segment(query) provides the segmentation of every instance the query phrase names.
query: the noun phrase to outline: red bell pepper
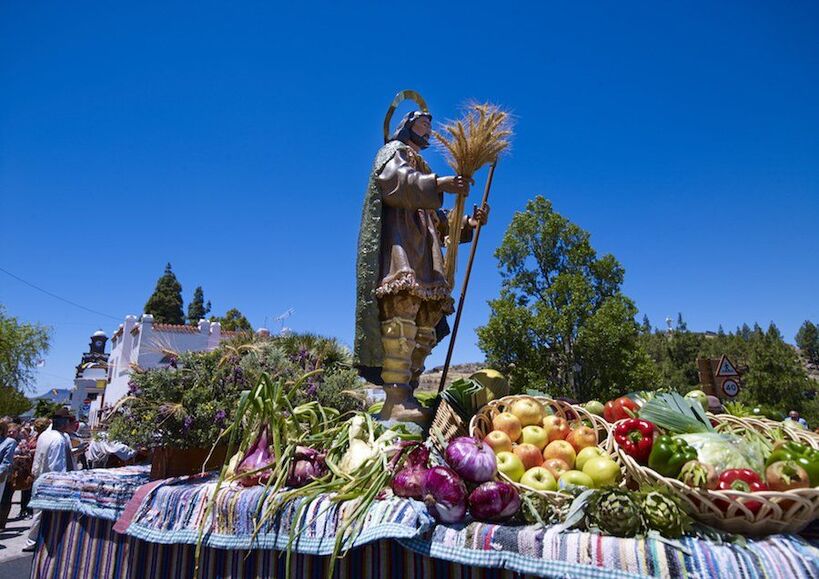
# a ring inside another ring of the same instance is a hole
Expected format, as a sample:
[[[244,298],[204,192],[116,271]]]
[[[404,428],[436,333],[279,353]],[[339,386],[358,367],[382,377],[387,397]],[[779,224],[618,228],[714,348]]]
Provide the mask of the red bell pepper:
[[[642,419],[634,418],[630,418],[617,423],[614,430],[614,438],[618,445],[630,456],[636,460],[641,464],[646,464],[652,449],[654,439],[657,429],[653,423]]]
[[[753,492],[769,490],[767,485],[763,483],[758,473],[750,469],[730,469],[720,473],[718,488],[720,490],[728,490],[746,492],[750,493]],[[743,500],[742,503],[748,510],[755,514],[763,504],[757,501]]]
[[[635,417],[639,407],[636,402],[629,398],[624,396],[608,402],[604,405],[604,419],[610,423],[613,423],[623,419]]]

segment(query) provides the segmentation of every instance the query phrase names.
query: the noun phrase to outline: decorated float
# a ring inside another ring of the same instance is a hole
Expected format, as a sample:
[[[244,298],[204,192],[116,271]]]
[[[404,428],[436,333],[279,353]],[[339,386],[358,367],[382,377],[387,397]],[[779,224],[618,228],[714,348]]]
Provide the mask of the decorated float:
[[[511,396],[504,377],[490,369],[451,383],[425,404],[413,394],[427,354],[446,333],[441,317],[455,310],[449,353],[440,384],[444,386],[469,275],[468,266],[457,309],[450,297],[457,244],[471,237],[473,258],[496,163],[510,136],[507,114],[492,105],[473,105],[463,120],[446,125],[439,135],[457,177],[436,177],[418,154],[428,143],[431,117],[418,93],[406,91],[397,97],[385,122],[385,145],[378,153],[368,189],[360,237],[356,351],[347,359],[316,339],[300,343],[284,336],[233,344],[213,353],[181,356],[171,369],[136,374],[130,394],[118,407],[108,433],[114,438],[153,449],[153,465],[48,474],[37,481],[31,506],[45,511],[32,571],[33,578],[226,577],[707,577],[720,576],[809,578],[819,576],[819,544],[811,529],[819,508],[819,439],[781,424],[706,413],[697,400],[672,393],[642,392],[607,402],[582,404],[541,393]],[[339,398],[358,378],[350,365],[387,392],[382,409],[345,407]],[[469,178],[483,165],[491,166],[480,211],[468,218],[462,214]],[[412,242],[415,253],[380,246],[389,236],[397,246],[409,239],[399,230],[407,215],[425,219],[425,235]],[[420,110],[406,115],[390,139],[390,116],[404,97],[417,100]],[[449,217],[437,213],[444,192],[458,195]]]

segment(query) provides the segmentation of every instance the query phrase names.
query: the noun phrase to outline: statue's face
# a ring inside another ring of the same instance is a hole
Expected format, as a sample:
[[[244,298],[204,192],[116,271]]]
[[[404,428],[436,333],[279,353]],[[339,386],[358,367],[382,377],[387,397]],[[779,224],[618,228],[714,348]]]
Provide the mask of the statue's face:
[[[422,116],[415,120],[412,125],[411,130],[417,135],[421,137],[428,138],[431,132],[431,124],[428,118]]]

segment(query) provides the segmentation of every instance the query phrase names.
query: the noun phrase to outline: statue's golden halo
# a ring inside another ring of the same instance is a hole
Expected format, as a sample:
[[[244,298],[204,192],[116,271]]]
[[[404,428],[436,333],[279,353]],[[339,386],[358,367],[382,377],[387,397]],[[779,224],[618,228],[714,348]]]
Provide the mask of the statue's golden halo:
[[[421,112],[428,113],[428,108],[426,103],[422,96],[417,91],[411,90],[403,90],[396,94],[385,116],[383,129],[384,131],[384,143],[388,142],[390,135],[390,122],[395,111],[399,104],[406,100],[412,100],[418,105]]]

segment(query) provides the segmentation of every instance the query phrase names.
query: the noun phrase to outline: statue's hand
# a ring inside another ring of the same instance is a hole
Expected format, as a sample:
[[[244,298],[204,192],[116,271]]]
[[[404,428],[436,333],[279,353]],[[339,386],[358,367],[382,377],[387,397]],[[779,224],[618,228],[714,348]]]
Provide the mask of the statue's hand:
[[[482,226],[487,224],[490,208],[488,204],[485,204],[481,207],[476,206],[478,205],[473,206],[473,215],[469,219],[469,224],[472,228],[476,228],[479,224]]]
[[[437,180],[438,191],[455,194],[466,195],[469,193],[469,180],[462,176],[447,176],[445,177],[439,177]]]

